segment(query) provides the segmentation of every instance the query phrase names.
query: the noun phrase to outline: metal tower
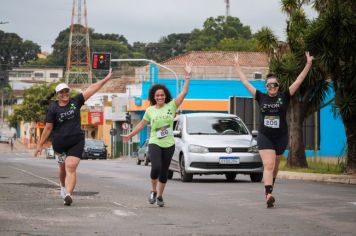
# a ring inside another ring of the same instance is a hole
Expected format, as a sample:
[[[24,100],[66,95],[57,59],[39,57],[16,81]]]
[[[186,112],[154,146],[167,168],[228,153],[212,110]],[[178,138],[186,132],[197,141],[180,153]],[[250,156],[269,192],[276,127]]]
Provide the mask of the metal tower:
[[[226,13],[225,18],[227,21],[227,17],[230,16],[230,1],[229,0],[225,0],[226,8]]]
[[[65,78],[67,84],[91,84],[92,82],[91,60],[90,58],[89,35],[89,31],[87,17],[87,11],[86,0],[73,0],[73,6],[72,11],[70,31],[68,48],[67,55],[67,65]],[[82,25],[82,13],[84,14],[84,25]],[[84,12],[82,12],[82,5],[82,1],[84,1]]]

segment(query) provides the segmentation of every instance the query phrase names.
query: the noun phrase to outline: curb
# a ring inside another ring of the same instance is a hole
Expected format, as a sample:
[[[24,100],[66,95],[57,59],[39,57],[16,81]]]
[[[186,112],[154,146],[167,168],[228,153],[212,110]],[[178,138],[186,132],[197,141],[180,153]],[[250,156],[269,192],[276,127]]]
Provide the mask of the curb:
[[[308,173],[304,173],[285,171],[279,171],[277,178],[282,179],[300,180],[311,181],[321,182],[332,183],[352,184],[356,184],[356,176],[354,175],[344,175],[326,174]]]

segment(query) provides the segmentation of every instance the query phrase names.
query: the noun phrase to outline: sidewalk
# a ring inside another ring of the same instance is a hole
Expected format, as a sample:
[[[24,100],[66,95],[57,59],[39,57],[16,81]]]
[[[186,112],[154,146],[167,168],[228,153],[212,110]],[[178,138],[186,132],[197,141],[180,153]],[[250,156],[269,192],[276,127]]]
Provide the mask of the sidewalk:
[[[280,179],[291,179],[295,180],[312,181],[320,182],[333,183],[352,184],[356,184],[356,175],[346,175],[342,174],[338,175],[334,174],[327,174],[307,173],[296,172],[284,171],[279,171],[277,178]]]

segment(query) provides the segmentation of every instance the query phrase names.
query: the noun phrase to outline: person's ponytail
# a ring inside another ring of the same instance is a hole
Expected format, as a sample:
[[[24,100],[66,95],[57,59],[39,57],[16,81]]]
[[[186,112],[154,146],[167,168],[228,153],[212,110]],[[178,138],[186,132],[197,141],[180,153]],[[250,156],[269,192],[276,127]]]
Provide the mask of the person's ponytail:
[[[56,92],[54,91],[48,95],[45,99],[40,102],[41,106],[48,106],[50,103],[52,98],[55,96]]]

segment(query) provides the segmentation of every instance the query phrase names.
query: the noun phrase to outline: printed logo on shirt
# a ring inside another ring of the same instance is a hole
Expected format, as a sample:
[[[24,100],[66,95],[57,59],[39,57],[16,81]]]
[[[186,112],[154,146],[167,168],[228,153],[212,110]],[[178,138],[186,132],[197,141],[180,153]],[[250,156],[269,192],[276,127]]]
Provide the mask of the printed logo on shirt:
[[[65,120],[73,119],[75,117],[75,113],[76,105],[73,103],[71,103],[69,107],[69,110],[61,113],[60,112],[58,120],[61,124]]]
[[[173,115],[173,114],[170,109],[169,110],[168,108],[167,115]]]

